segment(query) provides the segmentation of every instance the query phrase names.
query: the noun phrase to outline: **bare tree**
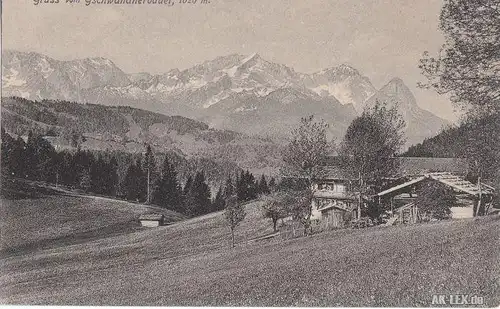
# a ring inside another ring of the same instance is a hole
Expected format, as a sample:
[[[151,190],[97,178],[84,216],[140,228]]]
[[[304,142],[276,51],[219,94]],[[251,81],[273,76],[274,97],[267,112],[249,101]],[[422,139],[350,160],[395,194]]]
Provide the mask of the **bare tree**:
[[[277,233],[277,224],[278,220],[287,217],[292,211],[292,206],[295,202],[295,198],[286,192],[274,192],[270,194],[262,196],[264,203],[262,207],[264,217],[272,219],[273,227],[273,231]]]
[[[226,199],[225,216],[226,221],[230,228],[231,234],[231,239],[232,247],[235,248],[235,228],[245,219],[246,213],[243,205],[238,202],[237,197],[234,195]]]
[[[326,157],[330,151],[332,145],[327,141],[326,130],[329,126],[323,121],[316,122],[313,116],[302,118],[299,127],[292,132],[292,138],[282,153],[283,159],[285,164],[282,170],[283,177],[295,177],[305,180],[306,189],[302,196],[296,204],[297,206],[295,213],[297,218],[302,222],[306,234],[310,233],[310,218],[312,213],[313,183],[315,179],[321,178],[322,172],[321,164],[324,164]]]

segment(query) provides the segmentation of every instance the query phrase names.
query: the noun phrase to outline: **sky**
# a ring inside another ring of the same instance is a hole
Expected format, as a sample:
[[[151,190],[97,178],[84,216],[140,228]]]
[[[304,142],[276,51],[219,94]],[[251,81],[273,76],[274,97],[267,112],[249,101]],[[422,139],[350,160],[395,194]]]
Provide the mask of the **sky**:
[[[424,50],[436,54],[445,39],[438,29],[439,15],[442,4],[439,0],[209,0],[210,3],[182,4],[176,0],[173,6],[154,4],[131,4],[127,5],[91,4],[87,6],[84,0],[70,5],[61,0],[57,3],[41,3],[34,6],[34,0],[4,0],[2,11],[2,48],[39,52],[59,60],[68,60],[90,57],[104,57],[110,59],[127,73],[141,72],[162,73],[174,68],[184,69],[216,57],[235,53],[244,54],[259,53],[264,59],[293,67],[297,72],[310,73],[345,63],[354,67],[371,80],[375,87],[380,88],[394,77],[400,77],[414,93],[419,106],[453,122],[457,118],[449,99],[432,91],[417,88],[417,82],[425,80],[418,68],[418,62]]]

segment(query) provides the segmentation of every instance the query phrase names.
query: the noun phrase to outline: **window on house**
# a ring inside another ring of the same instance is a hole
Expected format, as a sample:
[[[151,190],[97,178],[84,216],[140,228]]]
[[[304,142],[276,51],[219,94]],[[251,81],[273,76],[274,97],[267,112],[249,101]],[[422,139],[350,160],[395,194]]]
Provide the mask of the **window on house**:
[[[336,184],[336,186],[335,191],[338,192],[343,192],[347,191],[345,189],[345,185],[340,183],[338,184]]]

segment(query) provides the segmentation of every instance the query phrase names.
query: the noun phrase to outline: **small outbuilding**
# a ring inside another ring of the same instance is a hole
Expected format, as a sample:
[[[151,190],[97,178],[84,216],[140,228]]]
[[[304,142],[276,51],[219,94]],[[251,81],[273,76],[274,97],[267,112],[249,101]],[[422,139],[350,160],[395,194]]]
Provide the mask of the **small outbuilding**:
[[[456,196],[457,200],[455,207],[450,208],[451,214],[451,218],[471,218],[478,213],[477,207],[483,206],[487,208],[491,206],[495,192],[494,188],[484,184],[474,184],[465,179],[463,176],[457,175],[447,172],[436,172],[426,174],[392,187],[377,194],[380,205],[383,198],[389,202],[391,210],[394,210],[396,220],[390,220],[390,224],[399,223],[416,223],[421,216],[415,202],[417,196],[415,186],[427,181],[433,181],[441,183],[451,188]]]
[[[165,216],[161,214],[144,214],[139,217],[139,222],[140,222],[142,226],[149,227],[155,227],[164,225],[165,221]]]

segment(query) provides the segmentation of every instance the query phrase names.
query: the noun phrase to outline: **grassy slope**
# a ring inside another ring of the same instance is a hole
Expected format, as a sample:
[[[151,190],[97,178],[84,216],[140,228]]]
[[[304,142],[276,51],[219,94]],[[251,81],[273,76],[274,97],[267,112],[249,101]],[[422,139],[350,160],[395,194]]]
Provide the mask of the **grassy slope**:
[[[476,220],[454,221],[433,224],[397,227],[334,231],[305,238],[286,241],[276,240],[256,242],[248,242],[251,238],[271,232],[270,222],[263,220],[259,210],[260,201],[247,205],[248,216],[238,230],[238,246],[234,249],[228,249],[228,234],[221,212],[167,226],[100,238],[92,238],[85,242],[34,251],[3,258],[0,282],[0,295],[4,296],[4,302],[20,304],[136,305],[326,305],[330,306],[429,305],[433,294],[468,293],[484,296],[490,306],[499,304],[500,250],[498,244],[500,232],[500,218],[491,216]]]
[[[142,229],[137,220],[140,214],[153,212],[165,214],[168,221],[177,221],[184,218],[184,216],[169,210],[156,207],[99,197],[75,196],[49,188],[38,186],[28,182],[13,181],[9,179],[2,182],[2,191],[0,225],[1,233],[0,249],[2,253],[7,255],[34,251],[44,248],[59,247],[87,241],[105,236],[122,234]]]

